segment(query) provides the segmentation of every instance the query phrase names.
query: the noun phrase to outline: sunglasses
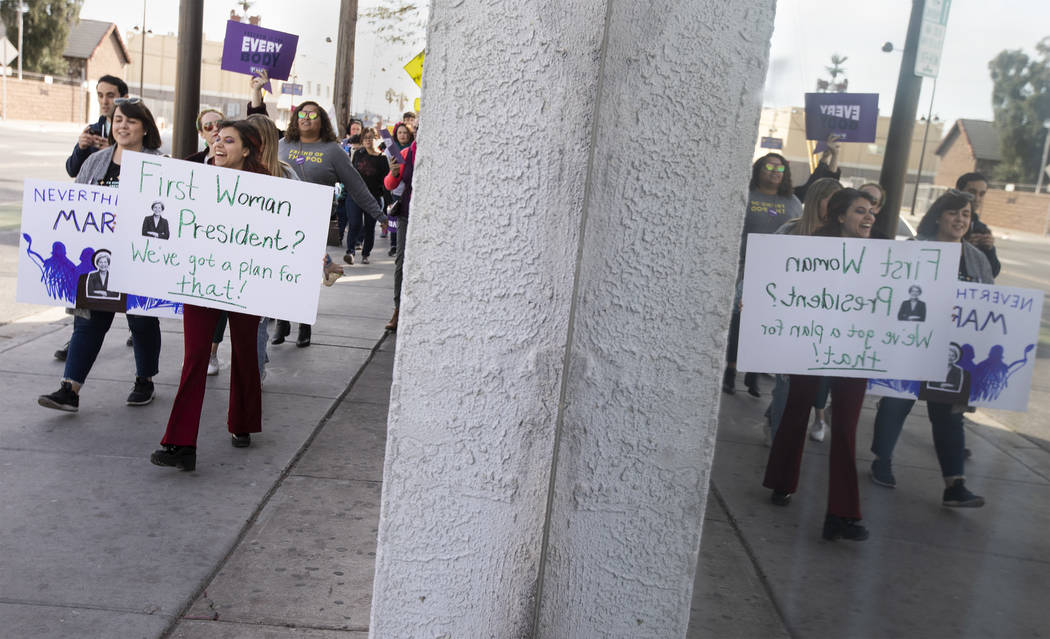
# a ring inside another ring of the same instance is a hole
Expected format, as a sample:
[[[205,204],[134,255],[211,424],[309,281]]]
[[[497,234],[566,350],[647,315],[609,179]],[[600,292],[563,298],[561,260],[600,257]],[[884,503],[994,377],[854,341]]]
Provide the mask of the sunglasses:
[[[953,188],[949,189],[947,193],[953,196],[962,198],[966,200],[971,202],[975,200],[975,196],[971,193]]]
[[[202,123],[202,130],[210,132],[219,128],[219,122],[215,121],[217,122],[212,122]]]
[[[138,97],[123,97],[114,99],[114,104],[117,105],[129,104],[133,105],[142,103],[142,99]]]
[[[787,168],[783,165],[773,165],[768,163],[764,165],[765,170],[771,172],[784,173]]]
[[[297,114],[298,119],[301,120],[309,119],[310,120],[317,120],[319,116],[318,112],[315,111],[311,112],[307,112],[299,111]]]

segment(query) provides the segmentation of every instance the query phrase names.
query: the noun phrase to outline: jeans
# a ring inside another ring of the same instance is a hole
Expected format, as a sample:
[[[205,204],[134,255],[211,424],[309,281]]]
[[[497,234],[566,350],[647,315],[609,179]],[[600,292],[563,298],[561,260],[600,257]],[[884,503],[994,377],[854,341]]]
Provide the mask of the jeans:
[[[355,253],[357,240],[362,241],[362,256],[369,257],[374,245],[376,219],[368,215],[354,202],[348,198],[346,204],[348,224],[350,229],[347,239],[347,253]],[[377,197],[376,200],[382,210],[383,202],[381,197]]]
[[[347,205],[348,201],[353,202],[348,198],[344,197],[339,200],[336,206],[335,212],[339,237],[341,241],[348,226],[348,216]]]
[[[257,354],[259,373],[261,378],[265,368],[265,364],[269,362],[267,347],[269,340],[269,335],[268,326],[271,319],[267,318],[260,318],[257,334]]]
[[[965,435],[961,413],[953,411],[953,405],[927,401],[927,407],[935,449],[943,477],[955,477],[964,475],[964,457]],[[891,460],[894,449],[906,418],[916,401],[912,399],[885,397],[880,400],[876,416],[871,451],[882,460]]]
[[[227,312],[223,311],[220,316],[219,320],[216,325],[212,338],[212,344],[220,344],[223,340],[228,320]]]
[[[777,374],[775,378],[775,384],[771,394],[771,401],[765,412],[770,428],[771,436],[775,436],[776,432],[783,417],[789,391],[789,376]],[[813,408],[820,410],[826,408],[830,387],[828,378],[822,377],[818,386]]]
[[[403,278],[403,269],[404,257],[407,241],[407,236],[408,218],[399,216],[397,219],[397,225],[401,235],[401,241],[397,246],[397,250],[395,259],[394,282],[394,302],[395,308],[399,308],[400,302]]]
[[[65,365],[64,378],[83,385],[102,346],[106,333],[110,329],[115,313],[102,311],[90,311],[90,316],[86,318],[78,316],[74,317],[74,328]],[[132,334],[137,377],[150,378],[157,374],[159,369],[159,354],[161,346],[161,337],[158,318],[128,314],[126,319]]]

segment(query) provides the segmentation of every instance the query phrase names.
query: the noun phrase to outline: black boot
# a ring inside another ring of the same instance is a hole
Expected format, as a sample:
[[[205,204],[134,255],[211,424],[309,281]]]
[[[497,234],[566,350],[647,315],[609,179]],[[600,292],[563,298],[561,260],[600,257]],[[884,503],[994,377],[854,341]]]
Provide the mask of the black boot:
[[[193,471],[195,468],[195,447],[189,446],[164,445],[161,449],[156,450],[151,456],[150,460],[152,464],[160,466],[170,466],[185,471]]]
[[[300,322],[296,346],[301,348],[310,346],[312,329],[311,325],[301,324]]]
[[[761,395],[758,384],[758,377],[756,373],[746,373],[745,375],[744,382],[749,394],[754,397],[760,397]]]
[[[723,392],[730,395],[735,394],[735,381],[736,373],[735,369],[729,368],[727,367],[724,372],[722,388]]]
[[[839,538],[855,541],[861,541],[866,540],[869,536],[868,530],[863,526],[859,524],[859,520],[827,514],[825,519],[822,536],[825,540],[832,541]]]
[[[277,320],[276,323],[275,335],[270,344],[277,345],[284,343],[285,339],[290,333],[291,329],[290,326],[290,322],[283,320]]]

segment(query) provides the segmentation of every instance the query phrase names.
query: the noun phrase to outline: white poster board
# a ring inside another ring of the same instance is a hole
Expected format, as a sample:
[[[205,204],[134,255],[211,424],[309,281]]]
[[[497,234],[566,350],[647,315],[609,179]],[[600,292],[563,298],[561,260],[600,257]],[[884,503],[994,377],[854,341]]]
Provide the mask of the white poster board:
[[[125,153],[121,167],[118,214],[130,223],[118,225],[113,256],[114,284],[119,290],[142,295],[160,296],[184,303],[311,324],[315,321],[333,196],[332,187],[138,153]],[[162,208],[159,216],[154,215],[158,202]]]
[[[1043,292],[1036,290],[976,283],[959,282],[955,288],[949,324],[949,336],[955,347],[950,348],[949,355],[941,364],[941,381],[937,389],[956,389],[960,396],[952,402],[1025,412],[1031,386],[1042,315]],[[868,383],[869,394],[910,398],[926,398],[929,393],[929,384],[908,380],[872,379]],[[940,397],[930,397],[941,402]]]
[[[17,273],[16,301],[25,303],[94,309],[169,317],[181,315],[181,303],[146,296],[123,295],[110,283],[112,255],[118,246],[116,231],[118,190],[110,187],[28,179],[24,185]]]
[[[737,368],[746,371],[864,378],[907,376],[911,378],[941,379],[950,341],[946,325],[954,299],[960,253],[959,244],[932,242],[908,242],[782,235],[753,234],[748,237],[744,280]]]

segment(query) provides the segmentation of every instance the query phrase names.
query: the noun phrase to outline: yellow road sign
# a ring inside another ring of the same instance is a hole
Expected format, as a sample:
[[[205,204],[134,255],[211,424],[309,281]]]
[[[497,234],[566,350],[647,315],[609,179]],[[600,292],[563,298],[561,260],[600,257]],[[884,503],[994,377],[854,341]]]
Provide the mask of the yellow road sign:
[[[403,68],[410,76],[417,85],[421,87],[421,82],[425,53],[425,49],[407,63]]]

